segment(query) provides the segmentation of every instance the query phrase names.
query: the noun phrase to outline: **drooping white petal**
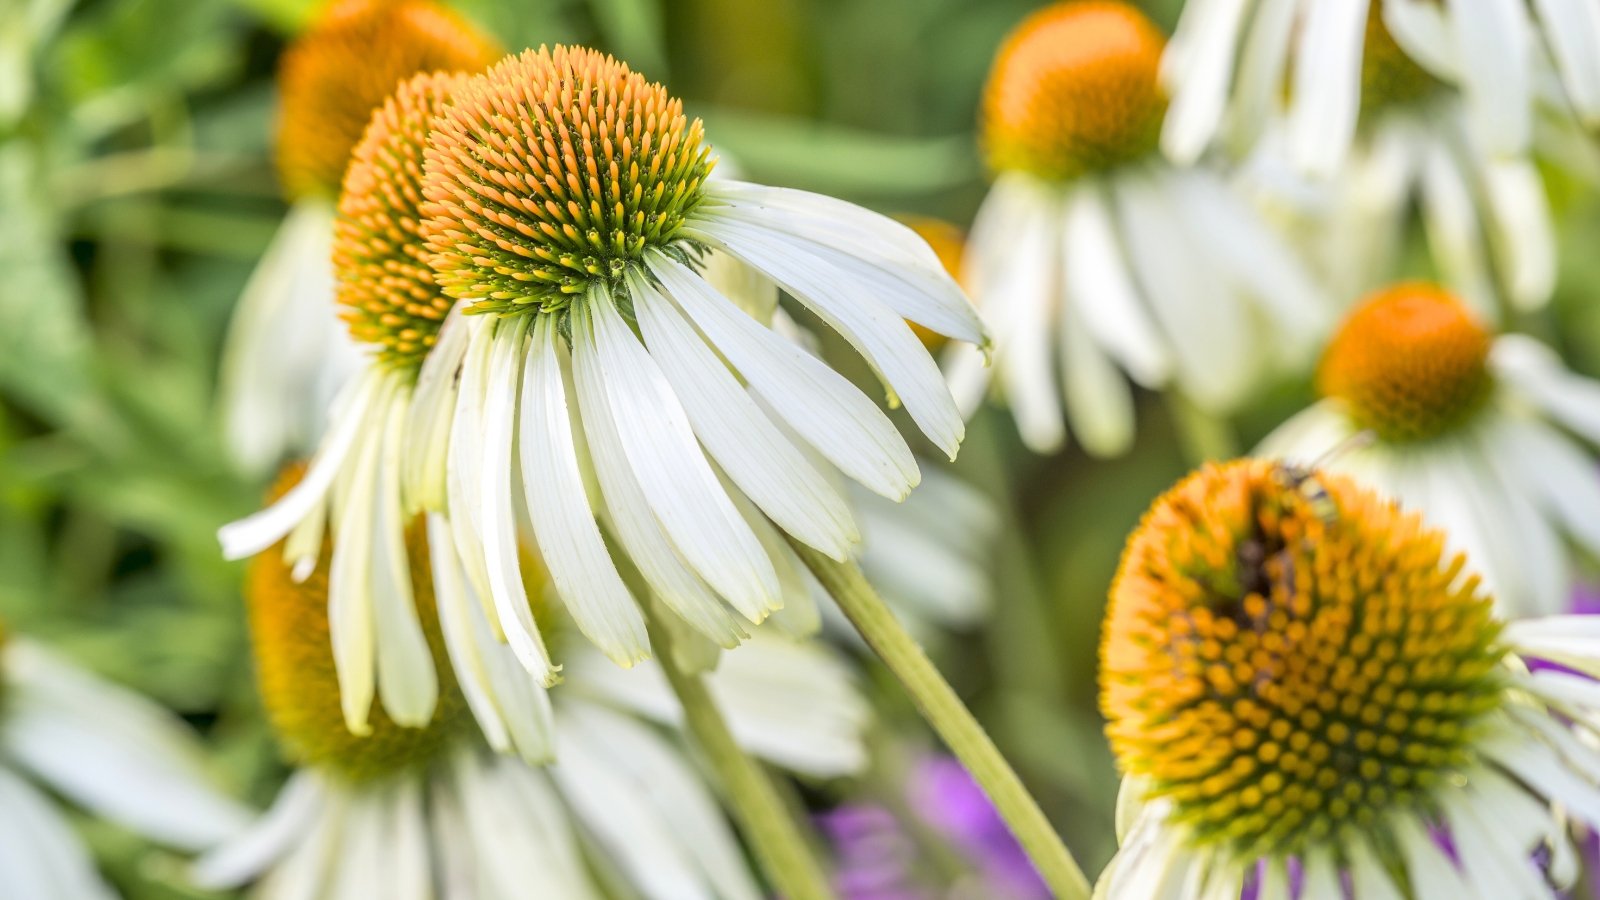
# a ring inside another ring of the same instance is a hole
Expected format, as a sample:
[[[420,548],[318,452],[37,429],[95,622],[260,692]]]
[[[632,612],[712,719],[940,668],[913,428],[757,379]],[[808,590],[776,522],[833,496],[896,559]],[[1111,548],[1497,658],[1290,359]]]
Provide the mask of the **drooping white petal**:
[[[255,889],[263,900],[323,900],[332,896],[330,892],[339,867],[338,862],[346,851],[347,837],[351,822],[351,792],[347,789],[317,777],[319,791],[323,798],[319,813],[311,818],[309,825],[289,851],[264,876]]]
[[[697,220],[684,232],[725,250],[765,273],[848,340],[901,402],[923,433],[953,459],[964,434],[964,423],[935,363],[902,317],[877,298],[867,286],[798,240],[741,222]]]
[[[1591,781],[1576,774],[1553,749],[1534,738],[1521,734],[1500,733],[1482,743],[1481,752],[1502,766],[1506,771],[1544,796],[1558,801],[1580,819],[1588,823],[1600,823],[1600,790]]]
[[[524,366],[520,428],[521,466],[527,494],[527,505],[541,552],[557,591],[582,632],[616,662],[626,667],[650,655],[643,617],[616,568],[595,521],[575,451],[565,385],[555,344],[555,326],[550,317],[541,317],[534,330],[532,349]]]
[[[469,897],[503,897],[528,896],[593,900],[601,895],[581,860],[574,828],[564,804],[550,784],[544,770],[536,770],[505,758],[482,758],[475,752],[466,749],[454,755],[451,782],[475,861],[476,889]]]
[[[328,584],[328,615],[331,647],[339,686],[341,708],[349,731],[359,735],[370,734],[369,714],[376,691],[376,643],[374,613],[374,546],[376,526],[373,512],[377,505],[377,467],[382,441],[381,415],[398,384],[387,378],[379,386],[372,403],[370,420],[352,449],[349,469],[341,478],[331,502],[335,534]]]
[[[474,499],[482,511],[482,545],[490,592],[503,632],[525,667],[548,686],[554,678],[556,669],[534,618],[522,576],[512,492],[512,462],[519,378],[527,353],[528,316],[500,322],[493,341],[485,398],[481,447],[480,495]]]
[[[1523,153],[1529,144],[1532,126],[1530,38],[1528,15],[1522,0],[1450,0],[1448,20],[1454,35],[1458,58],[1466,63],[1457,69],[1458,83],[1465,97],[1471,130],[1477,144],[1498,158]]]
[[[662,282],[668,296],[690,317],[712,345],[737,369],[755,391],[792,428],[840,470],[876,492],[893,499],[903,498],[918,481],[917,467],[908,446],[882,411],[844,378],[821,361],[751,319],[678,262],[654,250],[646,256],[651,272]]]
[[[1457,46],[1447,18],[1446,5],[1432,0],[1383,0],[1380,5],[1385,27],[1409,58],[1436,77],[1448,81],[1454,81],[1461,64]]]
[[[1125,452],[1132,442],[1135,428],[1135,413],[1132,392],[1128,382],[1088,332],[1088,327],[1074,303],[1063,304],[1058,322],[1061,374],[1066,412],[1074,433],[1086,452],[1099,457],[1111,457]]]
[[[10,897],[50,900],[114,900],[115,894],[101,879],[85,847],[46,797],[5,767],[0,766],[0,847],[0,894]]]
[[[564,705],[562,723],[564,733],[570,728],[571,747],[581,755],[595,757],[595,764],[623,774],[642,790],[638,791],[652,813],[676,840],[697,871],[709,896],[738,900],[755,900],[760,894],[731,828],[699,775],[678,752],[643,724],[597,706],[582,703]],[[658,873],[651,869],[637,877],[647,889]]]
[[[1400,814],[1391,817],[1389,824],[1400,845],[1400,851],[1405,863],[1408,884],[1417,892],[1420,900],[1449,900],[1472,895],[1459,872],[1432,837],[1412,815]]]
[[[1005,224],[1010,245],[981,268],[974,290],[987,310],[993,301],[997,368],[1001,387],[1014,415],[1022,439],[1034,452],[1047,453],[1058,449],[1067,438],[1053,358],[1058,319],[1061,313],[1062,269],[1076,264],[1072,258],[1062,259],[1061,198],[1039,185],[1013,180],[1003,189],[1015,197],[1004,202],[1013,217]]]
[[[1556,254],[1554,228],[1541,177],[1532,163],[1525,158],[1484,161],[1480,170],[1487,207],[1486,223],[1492,249],[1506,285],[1507,296],[1515,307],[1522,310],[1538,309],[1549,300],[1556,282]]]
[[[482,603],[466,578],[452,540],[449,524],[437,513],[429,513],[427,523],[436,605],[443,638],[457,683],[490,747],[501,753],[514,752],[530,763],[543,764],[553,757],[551,708],[547,690],[522,667],[509,646],[497,640],[484,615]]]
[[[1278,117],[1283,98],[1284,71],[1288,63],[1297,11],[1304,5],[1301,0],[1260,0],[1255,9],[1240,55],[1227,137],[1237,147],[1254,147],[1261,138],[1269,123]]]
[[[746,617],[757,623],[781,603],[779,588],[770,560],[727,496],[698,445],[687,415],[656,363],[638,341],[604,290],[593,290],[582,308],[572,312],[573,358],[578,374],[578,394],[583,416],[609,416],[638,485],[664,529],[689,565]]]
[[[1083,325],[1136,382],[1151,388],[1161,387],[1169,375],[1171,365],[1168,351],[1137,290],[1118,241],[1105,200],[1097,186],[1087,184],[1069,195],[1063,235],[1063,278],[1068,305],[1075,307]]]
[[[1122,241],[1153,312],[1168,340],[1176,365],[1175,387],[1209,410],[1224,410],[1248,391],[1262,355],[1251,344],[1252,329],[1236,287],[1221,276],[1213,260],[1205,258],[1187,229],[1170,207],[1161,188],[1147,178],[1123,177],[1116,186]]]
[[[635,312],[647,347],[682,404],[700,441],[730,479],[778,525],[817,550],[842,561],[860,537],[849,509],[841,495],[772,422],[672,304],[641,277],[629,278]]]
[[[352,446],[368,424],[366,415],[376,393],[385,379],[375,370],[346,386],[334,404],[331,429],[322,441],[303,478],[272,505],[252,515],[222,527],[218,533],[224,557],[231,560],[244,559],[261,553],[283,538],[321,502],[338,475]]]
[[[378,650],[376,660],[379,696],[388,715],[399,725],[421,728],[431,720],[438,700],[439,688],[431,651],[423,631],[414,597],[406,540],[407,517],[402,507],[402,462],[407,440],[405,427],[411,393],[409,387],[399,387],[392,396],[383,425],[375,489],[375,509],[364,513],[371,516],[373,621]],[[365,511],[351,508],[345,515],[362,516]]]
[[[1331,177],[1341,165],[1353,139],[1360,106],[1361,70],[1369,0],[1345,0],[1309,4],[1300,35],[1299,50],[1293,69],[1292,101],[1288,122],[1289,148],[1296,163],[1309,174]]]
[[[83,672],[38,645],[15,638],[4,648],[7,689],[3,754],[79,805],[159,842],[189,849],[211,846],[236,834],[248,822],[249,813],[208,782],[201,746],[173,715],[145,698]]]
[[[1492,429],[1486,429],[1489,442],[1484,455],[1499,462],[1519,491],[1542,506],[1548,515],[1560,523],[1564,531],[1590,552],[1600,554],[1600,475],[1587,455],[1568,437],[1542,422],[1510,414],[1499,417]]]
[[[1344,843],[1354,896],[1360,900],[1405,900],[1403,896],[1392,880],[1385,866],[1378,858],[1364,835],[1356,835]]]
[[[442,510],[445,506],[447,462],[453,409],[458,398],[458,378],[471,341],[471,330],[463,320],[463,303],[453,307],[441,325],[435,346],[428,352],[419,370],[406,426],[408,441],[405,459],[405,495],[408,513]]]
[[[1542,21],[1542,34],[1549,48],[1569,100],[1581,119],[1592,129],[1600,124],[1600,6],[1586,0],[1533,0],[1533,6]]]
[[[1490,355],[1490,368],[1525,397],[1547,412],[1562,425],[1594,444],[1600,444],[1600,384],[1567,371],[1556,353],[1548,347],[1531,338],[1520,335],[1502,335],[1496,339]]]
[[[1181,72],[1171,72],[1172,101],[1164,119],[1161,144],[1166,155],[1179,165],[1190,165],[1198,159],[1218,129],[1230,90],[1238,41],[1250,0],[1211,0],[1205,3],[1190,3],[1182,19],[1184,59]],[[1179,43],[1175,34],[1173,44]],[[1168,56],[1173,52],[1169,44]]]
[[[1421,185],[1421,206],[1428,244],[1448,286],[1468,303],[1479,316],[1493,322],[1498,314],[1492,282],[1483,257],[1479,221],[1465,173],[1450,147],[1442,141],[1430,140],[1424,152]]]
[[[212,890],[238,888],[259,877],[287,854],[294,845],[303,838],[319,815],[324,802],[324,792],[318,776],[305,771],[297,771],[290,775],[267,812],[245,830],[198,858],[190,870],[190,877],[198,886]]]

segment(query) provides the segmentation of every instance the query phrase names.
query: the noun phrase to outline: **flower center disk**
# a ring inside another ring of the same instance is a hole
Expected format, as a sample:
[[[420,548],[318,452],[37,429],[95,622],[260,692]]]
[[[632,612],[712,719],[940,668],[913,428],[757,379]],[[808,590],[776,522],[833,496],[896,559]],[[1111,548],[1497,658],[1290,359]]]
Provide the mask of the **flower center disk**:
[[[990,167],[997,172],[1020,170],[1049,180],[1066,180],[1143,158],[1156,149],[1167,100],[1157,78],[1165,38],[1137,8],[1119,2],[1062,2],[1035,13],[1023,22],[1001,48],[990,74],[983,99],[982,138]]]
[[[685,119],[680,101],[616,60],[591,50],[556,46],[510,57],[467,85],[436,124],[427,153],[425,194],[437,206],[423,226],[440,284],[451,297],[474,299],[473,312],[559,312],[596,280],[613,281],[650,246],[665,247],[703,197],[703,187],[713,165],[700,121]]]
[[[435,73],[418,75],[401,85],[375,114],[351,161],[340,200],[333,256],[341,314],[356,341],[376,346],[380,360],[395,367],[415,369],[436,341],[438,330],[452,303],[436,286],[419,231],[424,203],[421,184],[424,151],[430,124],[465,81],[467,76]]]
[[[404,78],[428,70],[479,72],[502,54],[494,42],[452,12],[425,0],[345,0],[333,4],[312,30],[291,45],[283,54],[278,77],[280,96],[276,157],[281,181],[290,197],[336,197],[353,147],[359,141],[373,112]]]
[[[1485,403],[1494,383],[1486,364],[1493,337],[1456,298],[1436,286],[1410,282],[1379,291],[1350,314],[1325,351],[1317,376],[1317,388],[1325,396],[1341,400],[1355,425],[1373,430],[1383,440],[1393,442],[1421,440],[1437,436],[1464,422]]]
[[[1124,771],[1149,786],[1145,800],[1170,800],[1173,820],[1189,827],[1194,842],[1249,857],[1296,855],[1343,828],[1379,829],[1390,810],[1430,813],[1430,789],[1471,762],[1475,727],[1500,701],[1498,628],[1474,578],[1461,578],[1462,559],[1442,567],[1443,536],[1341,475],[1313,474],[1264,461],[1242,461],[1202,469],[1158,499],[1128,543],[1112,592],[1103,649],[1103,707],[1113,748]]]
[[[407,548],[418,612],[441,682],[439,704],[432,721],[422,729],[397,726],[377,703],[370,712],[370,735],[360,736],[349,732],[340,706],[340,690],[332,652],[328,613],[328,565],[331,543],[325,543],[317,569],[303,582],[295,583],[278,545],[257,556],[251,563],[246,587],[250,630],[259,690],[267,717],[286,752],[298,764],[330,769],[351,780],[364,781],[412,770],[434,759],[465,727],[467,708],[453,680],[438,625],[424,530],[420,521],[407,530]],[[300,471],[289,471],[280,482],[275,496],[299,478]]]

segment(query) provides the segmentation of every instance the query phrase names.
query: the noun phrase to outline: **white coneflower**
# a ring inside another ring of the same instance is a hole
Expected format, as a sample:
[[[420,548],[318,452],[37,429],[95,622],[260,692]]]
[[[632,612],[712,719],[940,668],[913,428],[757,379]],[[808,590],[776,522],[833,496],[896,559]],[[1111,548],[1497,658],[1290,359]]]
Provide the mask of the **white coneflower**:
[[[1553,351],[1525,336],[1493,335],[1455,297],[1429,284],[1401,284],[1375,294],[1351,314],[1324,353],[1316,382],[1324,399],[1284,423],[1259,446],[1257,455],[1306,462],[1317,458],[1358,432],[1372,431],[1373,441],[1335,454],[1327,466],[1353,472],[1416,510],[1448,535],[1452,548],[1463,550],[1507,615],[1549,614],[1566,609],[1577,563],[1574,547],[1600,552],[1600,480],[1589,452],[1566,432],[1600,444],[1600,385],[1566,371]]]
[[[1275,364],[1294,360],[1325,322],[1322,300],[1291,251],[1217,175],[1205,169],[1179,170],[1163,163],[1156,148],[1167,100],[1156,75],[1165,39],[1143,14],[1129,4],[1096,1],[1055,3],[1024,21],[999,51],[986,89],[982,123],[985,151],[996,181],[976,217],[966,255],[964,279],[995,335],[997,386],[1011,407],[1025,443],[1039,451],[1054,450],[1065,441],[1068,423],[1087,452],[1110,456],[1127,449],[1134,429],[1133,396],[1122,372],[1146,387],[1175,389],[1208,410],[1227,411]],[[976,354],[957,347],[947,355],[951,383],[965,411],[975,410],[990,380]]]
[[[698,121],[686,120],[677,100],[615,60],[587,49],[556,47],[509,58],[463,87],[435,124],[427,155],[425,194],[432,206],[423,224],[439,283],[465,314],[424,364],[422,377],[451,385],[426,418],[451,417],[448,464],[430,472],[446,501],[465,572],[491,600],[511,645],[534,675],[553,679],[556,667],[525,608],[517,557],[519,517],[529,519],[539,555],[581,630],[612,659],[627,666],[648,655],[643,618],[612,557],[613,547],[626,553],[650,590],[700,634],[726,648],[804,587],[781,532],[835,559],[846,559],[859,535],[846,501],[806,450],[878,493],[901,499],[919,479],[910,450],[883,411],[853,385],[718,292],[700,270],[708,251],[720,251],[774,282],[849,339],[933,443],[953,457],[964,430],[937,369],[905,320],[980,344],[985,339],[976,315],[927,245],[898,223],[830,197],[707,177],[713,164]]]
[[[350,155],[373,113],[401,80],[421,71],[479,71],[501,55],[492,42],[455,14],[426,0],[344,0],[329,4],[307,32],[290,44],[278,66],[279,99],[276,162],[290,210],[239,298],[223,353],[221,395],[229,448],[240,465],[252,473],[270,472],[286,457],[297,455],[318,439],[329,402],[361,364],[360,352],[351,346],[335,314],[332,259],[334,207]]]
[[[1492,159],[1514,158],[1528,153],[1537,107],[1549,100],[1566,114],[1567,104],[1589,122],[1600,116],[1600,15],[1591,4],[1561,0],[1448,0],[1439,4],[1414,0],[1281,0],[1253,5],[1224,0],[1197,0],[1186,5],[1163,65],[1163,78],[1173,95],[1173,107],[1163,133],[1163,147],[1176,161],[1191,162],[1221,134],[1246,143],[1253,141],[1273,118],[1286,117],[1289,154],[1303,171],[1331,176],[1343,164],[1373,90],[1387,87],[1363,71],[1363,56],[1379,41],[1421,71],[1450,84],[1463,99],[1470,138]],[[1565,91],[1547,84],[1550,59],[1560,73]],[[1547,58],[1534,27],[1536,18],[1551,53]]]
[[[1600,691],[1593,679],[1565,672],[1529,671],[1522,658],[1539,657],[1600,674],[1600,630],[1592,619],[1561,617],[1501,625],[1462,556],[1447,553],[1444,535],[1348,478],[1264,461],[1207,466],[1158,499],[1130,539],[1112,591],[1102,653],[1102,704],[1113,749],[1125,777],[1118,821],[1121,849],[1101,877],[1095,895],[1108,900],[1235,900],[1243,891],[1259,899],[1556,898],[1577,874],[1569,823],[1600,824],[1600,753],[1595,750]]]
[[[1287,128],[1279,121],[1270,126],[1253,153],[1245,175],[1302,230],[1332,293],[1352,299],[1394,277],[1406,229],[1419,209],[1429,249],[1443,280],[1485,316],[1497,316],[1504,304],[1519,309],[1537,308],[1551,297],[1556,275],[1554,228],[1540,172],[1527,155],[1496,156],[1469,130],[1465,100],[1408,58],[1374,12],[1369,16],[1361,64],[1360,127],[1335,172],[1306,176],[1295,169]],[[1556,119],[1546,131],[1554,136],[1571,127]],[[1574,165],[1569,152],[1559,165]]]
[[[176,717],[144,698],[92,676],[39,645],[0,628],[0,896],[41,900],[109,900],[118,895],[101,877],[90,854],[52,794],[148,839],[188,851],[203,848],[236,834],[248,823],[248,812],[209,784],[199,743]]]
[[[256,555],[288,535],[283,551],[299,576],[308,576],[321,549],[325,529],[337,539],[329,598],[345,715],[352,730],[364,730],[375,694],[396,721],[415,726],[430,720],[436,696],[435,674],[410,597],[410,566],[403,536],[408,520],[428,502],[411,473],[432,459],[442,462],[444,430],[413,412],[413,395],[439,391],[441,385],[417,382],[422,362],[436,342],[451,302],[434,287],[417,234],[423,145],[430,120],[467,76],[431,72],[410,78],[373,114],[369,128],[353,153],[340,203],[333,257],[337,278],[337,304],[353,338],[370,353],[363,370],[341,391],[330,412],[330,427],[303,478],[265,510],[221,529],[220,538],[229,559]]]
[[[421,570],[411,588],[435,663],[444,674],[435,715],[423,728],[403,728],[375,709],[369,734],[356,736],[345,727],[331,645],[326,561],[307,579],[296,579],[279,553],[267,553],[253,562],[247,591],[258,682],[268,717],[296,768],[272,807],[252,829],[220,845],[196,864],[196,880],[214,888],[256,883],[256,895],[284,900],[346,900],[414,896],[601,898],[621,887],[648,898],[757,898],[762,893],[705,777],[671,735],[654,724],[675,722],[681,712],[648,665],[624,672],[574,636],[566,682],[548,695],[557,730],[553,765],[541,767],[483,751],[467,710],[474,698],[457,690],[451,671],[477,677],[445,659],[449,633],[434,624],[432,580]],[[850,773],[862,766],[866,706],[853,690],[847,670],[817,649],[772,638],[724,655],[725,672],[709,679],[739,739],[781,765],[822,778]],[[532,607],[552,642],[571,629],[535,582]],[[420,521],[408,534],[414,560],[428,558]]]

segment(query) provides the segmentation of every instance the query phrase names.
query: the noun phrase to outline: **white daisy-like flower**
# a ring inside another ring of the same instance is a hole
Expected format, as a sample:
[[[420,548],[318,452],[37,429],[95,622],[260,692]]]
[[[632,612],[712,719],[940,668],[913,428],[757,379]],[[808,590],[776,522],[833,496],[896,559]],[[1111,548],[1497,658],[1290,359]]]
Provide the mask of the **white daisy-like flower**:
[[[1600,384],[1566,371],[1553,351],[1525,336],[1491,334],[1453,295],[1428,284],[1401,284],[1375,294],[1352,312],[1325,352],[1316,382],[1323,399],[1283,424],[1263,441],[1256,455],[1305,462],[1316,459],[1364,430],[1374,439],[1332,455],[1326,466],[1348,471],[1414,509],[1447,534],[1452,549],[1463,551],[1508,616],[1562,612],[1572,590],[1577,551],[1600,552],[1600,482],[1591,453],[1568,433],[1600,445]]]
[[[1133,395],[1123,373],[1145,387],[1177,390],[1204,408],[1222,413],[1241,400],[1275,365],[1293,363],[1319,335],[1326,318],[1322,297],[1292,251],[1221,177],[1205,169],[1177,169],[1161,161],[1156,145],[1167,102],[1157,76],[1164,38],[1132,5],[1099,1],[1055,3],[1026,20],[999,51],[986,89],[982,122],[986,155],[996,179],[975,220],[964,263],[965,279],[995,336],[995,385],[1013,410],[1024,442],[1038,451],[1054,450],[1067,438],[1067,423],[1087,452],[1110,456],[1127,449],[1134,430]],[[947,371],[959,402],[969,415],[982,399],[990,378],[977,354],[959,346],[947,352]]]
[[[753,624],[806,594],[800,566],[784,535],[837,559],[848,558],[860,536],[853,514],[827,472],[833,467],[878,494],[901,500],[920,478],[911,450],[883,411],[851,383],[719,291],[703,268],[720,257],[778,285],[852,343],[912,419],[940,450],[953,457],[965,428],[936,367],[906,321],[979,344],[986,340],[975,312],[924,241],[893,220],[822,195],[708,178],[712,163],[699,123],[684,118],[679,101],[608,56],[559,46],[508,59],[463,87],[435,123],[427,154],[425,195],[432,206],[422,226],[440,285],[466,315],[451,323],[423,366],[422,379],[448,385],[423,419],[449,421],[448,464],[428,468],[445,503],[464,570],[530,673],[551,680],[558,668],[527,611],[518,571],[519,519],[527,518],[539,555],[582,632],[613,660],[627,666],[648,656],[643,618],[612,554],[624,553],[648,588],[702,637],[722,647],[734,647]]]
[[[31,900],[110,900],[118,894],[101,878],[89,850],[74,831],[55,796],[157,843],[188,851],[204,848],[238,833],[248,822],[248,812],[210,784],[202,751],[194,737],[176,717],[142,697],[88,674],[36,643],[0,630],[0,896]]]
[[[1356,136],[1358,122],[1372,95],[1391,88],[1362,66],[1375,43],[1456,90],[1464,101],[1467,130],[1488,158],[1503,159],[1526,155],[1531,144],[1536,108],[1548,101],[1593,123],[1600,114],[1600,14],[1590,2],[1560,0],[1347,0],[1266,0],[1258,5],[1226,0],[1196,0],[1187,4],[1161,68],[1174,102],[1162,135],[1163,149],[1178,162],[1190,163],[1220,137],[1245,145],[1256,139],[1269,122],[1280,117],[1286,121],[1288,152],[1300,170],[1327,176],[1338,171]],[[1560,76],[1560,86],[1550,84],[1552,67]]]
[[[1431,254],[1444,282],[1486,316],[1497,317],[1503,305],[1523,310],[1541,307],[1550,297],[1557,277],[1554,227],[1541,175],[1529,155],[1496,155],[1471,131],[1467,102],[1409,59],[1375,15],[1370,21],[1361,64],[1362,98],[1359,129],[1336,171],[1308,175],[1294,163],[1290,127],[1281,119],[1269,124],[1246,164],[1245,178],[1299,229],[1333,295],[1353,299],[1393,277],[1413,214],[1418,210]],[[1570,126],[1543,116],[1546,127],[1540,150],[1566,168],[1584,163],[1555,145]]]
[[[446,661],[450,619],[441,615],[442,633],[427,609],[434,601],[427,572],[418,570],[413,588],[435,664],[445,673],[435,715],[423,728],[400,727],[375,708],[367,736],[346,729],[331,646],[326,559],[307,579],[297,581],[280,555],[270,552],[254,561],[247,590],[259,686],[266,712],[296,768],[272,806],[253,827],[204,856],[195,867],[196,881],[216,889],[255,884],[253,895],[276,900],[354,900],[408,896],[600,898],[619,890],[650,898],[758,898],[763,893],[705,775],[671,734],[681,711],[651,662],[624,672],[581,639],[537,584],[530,592],[547,639],[570,649],[566,682],[546,697],[558,731],[548,767],[485,751],[468,710],[479,674]],[[725,654],[708,684],[739,742],[778,765],[819,779],[854,773],[866,763],[862,737],[868,711],[845,667],[819,647],[760,633],[741,649]],[[522,671],[501,645],[503,670]],[[475,627],[488,627],[482,611],[474,606]],[[420,522],[409,535],[413,544],[423,540]],[[428,558],[419,545],[412,558]]]
[[[1117,818],[1121,849],[1100,877],[1094,896],[1108,900],[1289,900],[1294,897],[1356,900],[1557,898],[1577,877],[1577,859],[1569,827],[1600,825],[1600,682],[1571,672],[1530,671],[1524,658],[1553,660],[1591,675],[1600,674],[1600,624],[1591,618],[1557,617],[1501,625],[1463,557],[1447,553],[1445,536],[1350,478],[1266,461],[1241,461],[1202,469],[1159,498],[1129,542],[1110,600],[1102,657],[1102,705],[1113,750],[1125,777]]]
[[[500,55],[491,42],[454,14],[426,0],[347,0],[329,5],[307,32],[293,41],[280,60],[276,160],[291,209],[245,287],[230,324],[222,361],[220,393],[228,447],[239,465],[254,475],[272,471],[284,458],[297,455],[320,436],[324,413],[339,388],[361,368],[361,355],[347,339],[336,314],[331,260],[336,199],[351,152],[373,113],[401,79],[433,69],[479,71]]]

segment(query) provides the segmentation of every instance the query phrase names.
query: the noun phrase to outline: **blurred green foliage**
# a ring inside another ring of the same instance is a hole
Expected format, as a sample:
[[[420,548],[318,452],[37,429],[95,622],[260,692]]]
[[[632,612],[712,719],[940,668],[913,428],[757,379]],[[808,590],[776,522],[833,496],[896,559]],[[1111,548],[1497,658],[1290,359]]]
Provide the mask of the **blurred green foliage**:
[[[155,696],[202,727],[217,746],[218,774],[236,790],[265,801],[278,775],[274,753],[255,715],[238,593],[239,567],[221,562],[213,530],[253,507],[261,487],[234,473],[221,449],[214,393],[218,351],[230,307],[283,212],[268,155],[276,55],[313,12],[312,0],[9,0],[0,6],[0,618],[55,644],[90,667]],[[967,223],[985,188],[974,136],[974,111],[994,45],[1034,4],[1024,0],[459,0],[458,6],[513,48],[565,41],[590,43],[613,52],[683,96],[720,150],[753,180],[826,191],[893,213],[918,212]],[[1095,708],[1093,677],[1100,612],[1122,539],[1149,501],[1186,469],[1164,405],[1145,396],[1137,451],[1116,462],[1089,462],[1073,450],[1045,460],[1023,451],[1006,416],[990,410],[974,422],[957,472],[995,493],[1007,522],[997,575],[1002,601],[984,633],[950,635],[935,651],[1092,870],[1109,856],[1114,783]],[[1567,252],[1556,339],[1590,372],[1600,367],[1600,306],[1592,302],[1597,254]],[[101,825],[90,832],[132,898],[184,898],[178,861]],[[1560,198],[1570,245],[1593,247],[1600,238],[1600,217],[1575,186]],[[1244,447],[1307,398],[1303,384],[1272,395],[1241,428]],[[903,701],[878,678],[891,731],[922,733]],[[1160,0],[1151,15],[1170,27],[1178,0]]]

